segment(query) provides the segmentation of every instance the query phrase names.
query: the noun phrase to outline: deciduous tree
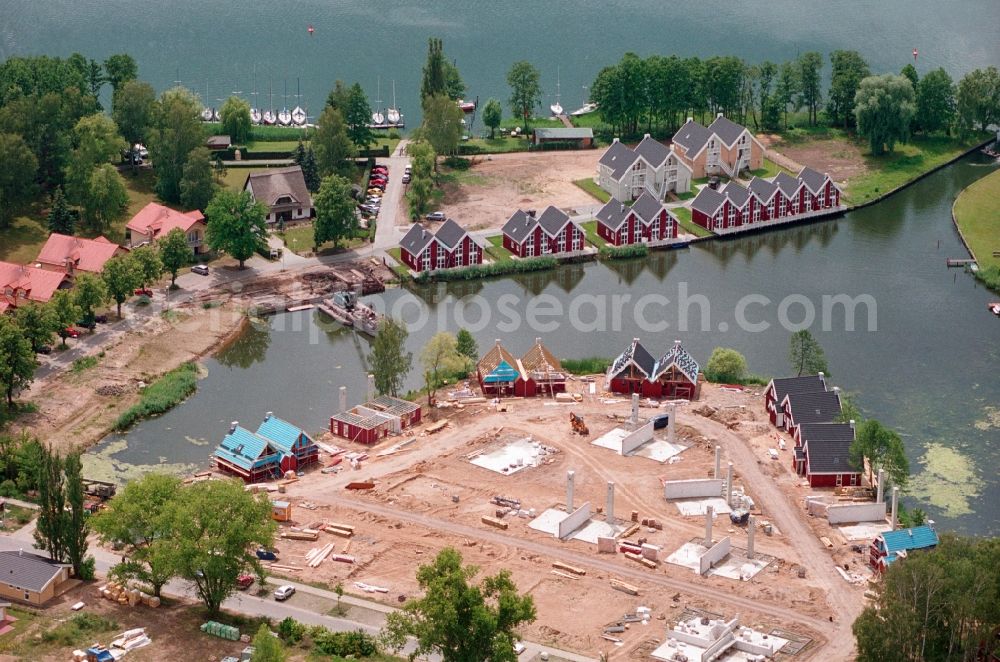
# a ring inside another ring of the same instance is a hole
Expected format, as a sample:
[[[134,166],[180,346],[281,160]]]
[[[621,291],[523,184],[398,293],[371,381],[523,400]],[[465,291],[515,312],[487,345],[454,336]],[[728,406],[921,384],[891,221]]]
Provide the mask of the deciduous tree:
[[[38,501],[40,507],[34,537],[37,545],[48,553],[50,559],[60,563],[64,563],[67,557],[66,541],[67,519],[65,485],[63,470],[63,461],[60,455],[47,446],[41,446],[38,486],[39,496]]]
[[[871,75],[869,65],[861,54],[856,51],[848,50],[835,50],[830,54],[831,66],[831,84],[827,106],[827,113],[833,123],[841,123],[846,130],[854,120],[854,99],[861,80]]]
[[[483,118],[484,124],[490,128],[490,137],[492,140],[495,136],[495,132],[502,122],[502,106],[496,98],[492,98],[487,101],[483,110]]]
[[[443,95],[435,95],[424,100],[424,109],[423,134],[434,149],[437,154],[448,155],[454,154],[462,135],[463,129],[462,121],[463,112],[453,100]]]
[[[66,171],[66,192],[71,203],[85,207],[89,204],[93,195],[91,190],[96,167],[108,164],[113,160],[117,160],[126,146],[113,120],[101,112],[81,118],[77,123],[73,131],[76,148],[72,151]]]
[[[208,148],[200,145],[191,151],[183,168],[183,174],[180,183],[180,201],[185,208],[204,210],[210,202],[215,190]]]
[[[526,131],[535,108],[539,107],[542,97],[542,89],[540,83],[540,75],[538,71],[530,62],[520,61],[515,63],[507,73],[507,82],[511,90],[511,95],[509,99],[509,104],[515,117],[524,120]]]
[[[342,175],[350,170],[350,164],[348,160],[356,156],[357,152],[347,132],[347,128],[341,110],[328,105],[323,111],[318,121],[318,125],[311,144],[315,147],[317,165],[321,176],[337,173]]]
[[[287,654],[280,639],[274,635],[266,624],[262,624],[252,640],[252,644],[253,652],[250,657],[250,662],[284,662],[287,658]]]
[[[114,573],[124,579],[133,579],[147,584],[154,595],[159,596],[164,585],[177,574],[177,547],[174,529],[179,501],[182,497],[183,485],[179,478],[166,473],[146,473],[141,479],[129,481],[94,519],[93,525],[103,542],[121,545],[127,553],[124,561],[115,567]]]
[[[104,231],[112,224],[124,218],[128,208],[129,199],[127,190],[123,179],[115,167],[110,164],[104,164],[93,168],[90,178],[88,190],[83,203],[83,218],[87,225],[95,231]]]
[[[82,273],[77,276],[73,292],[73,299],[85,324],[92,327],[94,323],[95,310],[106,303],[109,295],[104,282],[100,277],[89,273]]]
[[[41,304],[30,302],[23,302],[16,308],[14,318],[24,338],[28,340],[33,352],[37,352],[41,347],[49,344],[57,328],[55,319],[49,306],[45,304]]]
[[[873,155],[878,156],[886,152],[893,152],[897,142],[904,142],[909,138],[910,124],[916,112],[913,87],[907,77],[888,74],[881,76],[872,76],[861,81],[855,99],[855,112],[859,134],[867,138]]]
[[[462,370],[465,365],[465,360],[458,351],[456,338],[453,334],[446,332],[439,332],[432,337],[424,347],[421,353],[421,362],[423,367],[428,399],[428,406],[432,406],[437,389],[445,378]]]
[[[122,319],[122,303],[133,295],[133,291],[142,283],[142,274],[138,265],[133,257],[128,254],[113,257],[106,262],[101,274],[108,294],[117,304],[117,318]]]
[[[250,114],[250,106],[248,102],[236,96],[231,96],[224,102],[220,112],[220,116],[223,132],[230,136],[233,145],[244,145],[250,138],[252,125]]]
[[[52,315],[57,334],[61,339],[61,347],[66,348],[67,329],[79,320],[81,311],[75,300],[74,293],[68,290],[57,290],[47,305]]]
[[[171,287],[174,287],[178,271],[192,260],[192,249],[188,246],[185,234],[180,228],[174,228],[158,241],[160,259],[165,269],[171,276]]]
[[[35,179],[38,168],[38,161],[22,137],[11,133],[0,133],[0,161],[3,165],[0,169],[0,228],[8,227],[15,216],[33,199],[35,188]]]
[[[397,396],[412,365],[412,354],[405,349],[408,333],[402,325],[387,315],[381,322],[368,359],[378,393]]]
[[[718,347],[713,350],[705,370],[705,376],[710,381],[718,383],[739,383],[747,376],[747,366],[745,358],[735,349]]]
[[[515,662],[518,658],[514,648],[517,627],[533,622],[537,616],[531,595],[520,595],[509,571],[501,570],[495,575],[486,577],[478,584],[470,583],[480,571],[476,566],[463,566],[461,554],[453,548],[444,548],[431,564],[420,566],[416,577],[425,596],[407,601],[402,610],[388,615],[385,631],[388,643],[399,650],[410,636],[417,641],[416,655],[439,653],[445,662]]]
[[[984,131],[991,125],[1000,122],[1000,72],[994,65],[983,69],[976,69],[963,76],[959,83],[956,97],[958,124],[962,134],[968,134],[976,130]]]
[[[184,167],[193,149],[202,145],[204,137],[200,119],[201,104],[196,96],[185,88],[177,87],[163,92],[157,105],[153,123],[149,138],[149,150],[154,164],[157,180],[156,189],[161,198],[169,202],[180,202],[180,182],[183,176]]]
[[[860,470],[864,465],[864,459],[867,458],[869,463],[869,479],[882,468],[893,484],[902,487],[907,484],[909,476],[909,465],[901,437],[894,431],[885,427],[876,419],[870,419],[857,426],[855,439],[850,448],[850,460],[854,467]]]
[[[318,250],[326,241],[333,241],[335,248],[339,246],[341,240],[351,238],[359,226],[351,182],[345,178],[335,175],[331,175],[323,179],[314,201],[316,216],[314,223],[314,249]]]
[[[136,79],[138,75],[138,67],[134,59],[129,54],[113,54],[104,61],[104,69],[107,81],[110,83],[116,92],[121,88],[124,83]]]
[[[89,516],[86,509],[82,472],[82,464],[79,452],[69,453],[63,463],[65,486],[65,496],[68,508],[65,514],[63,533],[66,552],[66,561],[72,565],[75,576],[82,579],[94,579],[94,558],[86,556],[89,548],[88,538],[90,530]]]
[[[33,379],[35,370],[37,366],[37,359],[30,342],[24,335],[21,330],[13,320],[7,317],[0,317],[0,384],[3,388],[8,407],[13,406],[15,396],[22,390],[28,387]]]
[[[471,333],[466,328],[461,328],[456,335],[456,348],[458,352],[472,362],[476,362],[479,356],[477,344]]]
[[[797,111],[801,106],[799,102],[799,92],[801,85],[797,69],[794,62],[786,62],[781,65],[776,91],[776,100],[781,109],[784,121],[784,126],[787,130],[788,124],[788,113],[790,109],[793,112]]]
[[[154,117],[156,102],[155,91],[151,85],[143,81],[131,80],[126,82],[114,93],[112,107],[112,116],[122,135],[130,146],[146,142]]]
[[[951,126],[954,120],[956,106],[955,95],[955,87],[951,78],[942,67],[927,73],[920,81],[916,90],[916,112],[917,122],[921,129],[928,133],[944,130],[950,133]]]
[[[236,480],[214,480],[195,483],[184,488],[175,510],[173,539],[177,547],[177,566],[180,575],[194,584],[197,593],[211,614],[217,614],[224,600],[235,592],[239,575],[251,573],[263,578],[265,572],[253,551],[260,547],[271,547],[276,529],[271,517],[272,505],[266,495],[248,493],[241,482]]]
[[[205,212],[207,222],[206,239],[212,250],[224,251],[237,260],[242,270],[246,260],[259,250],[263,250],[266,245],[266,209],[262,203],[254,201],[249,192],[225,189],[216,193]]]
[[[140,285],[144,288],[149,284],[155,283],[160,277],[164,271],[164,267],[160,257],[157,245],[144,245],[132,250],[129,255],[135,263],[140,279]]]
[[[421,87],[421,100],[446,93],[445,61],[443,50],[443,42],[440,38],[432,37],[428,39],[428,53],[423,69]]]
[[[822,100],[821,87],[823,58],[819,52],[810,51],[799,56],[797,63],[799,82],[799,92],[801,96],[801,105],[809,110],[810,124],[814,126],[818,123],[818,113]]]
[[[789,361],[793,371],[797,371],[797,376],[812,375],[822,372],[829,377],[828,365],[823,350],[807,328],[791,334],[789,350]]]

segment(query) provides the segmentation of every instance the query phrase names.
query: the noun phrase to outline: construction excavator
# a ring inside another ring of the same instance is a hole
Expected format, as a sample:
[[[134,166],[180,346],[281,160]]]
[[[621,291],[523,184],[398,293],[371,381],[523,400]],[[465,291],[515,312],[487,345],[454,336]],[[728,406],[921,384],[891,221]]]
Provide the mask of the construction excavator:
[[[582,417],[570,412],[570,421],[573,432],[583,435],[589,435],[589,430]]]

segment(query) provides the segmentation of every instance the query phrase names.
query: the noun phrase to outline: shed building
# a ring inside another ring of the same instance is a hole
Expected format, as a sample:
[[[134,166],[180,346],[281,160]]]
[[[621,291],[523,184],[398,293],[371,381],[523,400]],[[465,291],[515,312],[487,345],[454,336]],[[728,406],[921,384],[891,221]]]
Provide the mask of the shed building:
[[[332,434],[347,440],[369,445],[374,444],[392,434],[400,434],[403,430],[419,423],[421,419],[421,406],[415,403],[386,395],[381,395],[364,404],[333,415],[330,420],[330,430]]]
[[[39,555],[20,550],[0,552],[0,576],[4,577],[0,583],[0,598],[37,606],[41,606],[60,593],[70,579],[71,565],[58,563]]]
[[[556,128],[537,128],[533,130],[532,141],[534,145],[538,146],[550,143],[563,144],[573,144],[578,149],[591,148],[594,143],[594,137],[592,128],[580,128],[558,127]]]
[[[519,361],[519,377],[515,383],[515,394],[527,397],[538,395],[561,393],[566,391],[566,381],[567,377],[559,361],[542,342],[540,338],[536,338],[533,346]]]
[[[910,552],[918,550],[929,549],[936,547],[939,541],[936,531],[929,525],[922,526],[885,532],[874,539],[870,548],[870,564],[873,569],[879,572],[883,572],[893,563],[901,558],[905,558]]]

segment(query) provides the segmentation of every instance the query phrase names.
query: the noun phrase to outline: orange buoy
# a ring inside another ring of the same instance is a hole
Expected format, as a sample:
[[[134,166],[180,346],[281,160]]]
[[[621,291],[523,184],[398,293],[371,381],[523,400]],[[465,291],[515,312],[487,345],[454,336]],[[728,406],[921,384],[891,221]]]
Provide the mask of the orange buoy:
[[[315,30],[314,31],[314,27],[310,24],[307,29],[308,33],[311,35],[313,35]]]

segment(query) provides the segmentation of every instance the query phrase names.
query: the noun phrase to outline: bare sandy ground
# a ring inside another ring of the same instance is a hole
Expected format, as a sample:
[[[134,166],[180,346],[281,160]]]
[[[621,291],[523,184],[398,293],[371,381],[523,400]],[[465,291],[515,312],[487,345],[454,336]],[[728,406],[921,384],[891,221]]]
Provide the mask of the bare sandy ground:
[[[602,149],[581,151],[518,153],[475,157],[473,167],[465,172],[452,173],[456,181],[443,184],[444,196],[440,209],[466,229],[475,230],[501,227],[516,209],[542,209],[550,204],[565,210],[594,205],[599,202],[572,183],[575,180],[594,177]]]

